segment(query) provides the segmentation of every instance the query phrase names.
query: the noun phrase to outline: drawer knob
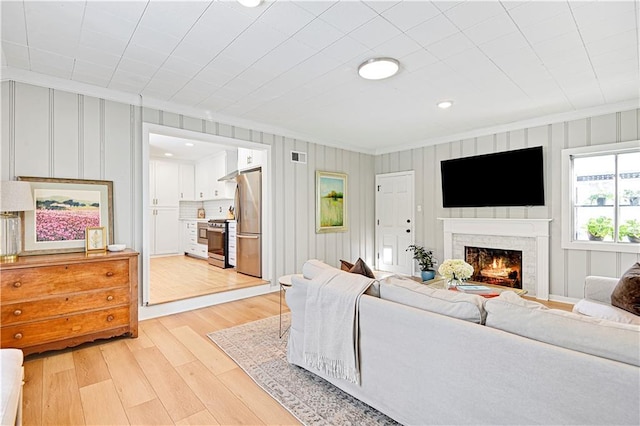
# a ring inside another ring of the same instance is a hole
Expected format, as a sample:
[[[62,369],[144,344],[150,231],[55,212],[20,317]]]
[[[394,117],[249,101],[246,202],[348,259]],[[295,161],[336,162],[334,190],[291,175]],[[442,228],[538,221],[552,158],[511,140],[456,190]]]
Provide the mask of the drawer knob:
[[[19,309],[15,309],[17,310],[13,310],[15,311],[13,312],[15,316],[18,316],[22,314],[22,311]]]
[[[112,295],[108,295],[110,296],[107,296],[107,301],[111,301],[113,300],[113,296]]]
[[[22,339],[23,335],[22,333],[17,333],[14,335],[14,339],[18,340]]]
[[[22,283],[18,281],[13,283],[13,287],[18,288],[22,286]]]
[[[113,315],[109,315],[107,318],[108,323],[109,322],[113,321],[114,318]]]
[[[110,271],[106,273],[106,276],[109,277],[113,276],[113,272]]]

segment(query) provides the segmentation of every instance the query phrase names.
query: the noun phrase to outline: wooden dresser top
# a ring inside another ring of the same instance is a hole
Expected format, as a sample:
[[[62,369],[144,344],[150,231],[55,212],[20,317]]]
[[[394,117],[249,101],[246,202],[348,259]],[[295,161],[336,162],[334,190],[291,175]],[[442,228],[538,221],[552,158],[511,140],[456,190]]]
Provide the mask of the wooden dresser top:
[[[140,254],[132,249],[127,249],[117,252],[91,253],[89,254],[84,252],[55,254],[48,254],[28,256],[21,256],[14,262],[4,263],[0,263],[0,270],[5,270],[41,266],[45,266],[50,264],[73,263],[84,263],[94,261],[100,261],[122,259],[127,259]]]

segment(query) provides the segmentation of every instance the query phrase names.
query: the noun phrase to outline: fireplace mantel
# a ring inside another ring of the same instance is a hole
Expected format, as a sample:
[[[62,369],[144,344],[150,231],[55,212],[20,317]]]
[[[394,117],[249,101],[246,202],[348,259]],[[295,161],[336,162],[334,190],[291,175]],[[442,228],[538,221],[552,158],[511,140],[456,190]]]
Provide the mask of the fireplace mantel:
[[[453,258],[453,234],[481,235],[530,238],[535,239],[536,262],[535,271],[536,269],[535,297],[544,300],[548,300],[549,294],[549,224],[552,219],[510,219],[482,218],[437,218],[444,222],[444,259]]]

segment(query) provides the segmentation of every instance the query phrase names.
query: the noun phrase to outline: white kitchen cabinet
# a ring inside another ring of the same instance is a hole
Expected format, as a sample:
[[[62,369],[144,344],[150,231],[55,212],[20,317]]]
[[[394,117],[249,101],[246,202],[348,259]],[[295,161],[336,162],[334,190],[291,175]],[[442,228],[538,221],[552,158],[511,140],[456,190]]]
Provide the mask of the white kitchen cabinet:
[[[195,185],[196,192],[195,197],[196,200],[207,200],[214,199],[215,189],[213,169],[215,166],[215,157],[207,157],[196,163],[195,170],[195,174],[196,178]]]
[[[195,200],[195,164],[189,164],[183,163],[179,165],[179,185],[180,195],[179,197],[180,201],[190,201]]]
[[[235,181],[230,181],[221,182],[217,180],[235,169],[236,165],[236,156],[235,151],[224,151],[213,156],[205,158],[197,163],[195,167],[195,174],[196,200],[233,199],[235,192]]]
[[[180,252],[180,243],[179,212],[179,208],[151,208],[149,217],[151,233],[150,234],[150,255],[176,254]]]
[[[264,152],[260,150],[249,149],[245,148],[238,148],[238,170],[244,170],[254,168],[262,165]]]
[[[149,177],[150,207],[178,207],[180,198],[179,199],[180,191],[179,184],[180,170],[179,163],[156,160],[149,161],[149,169],[150,175]]]
[[[182,244],[183,245],[182,252],[199,258],[206,259],[208,255],[207,250],[207,245],[198,244],[197,239],[197,221],[183,221]]]

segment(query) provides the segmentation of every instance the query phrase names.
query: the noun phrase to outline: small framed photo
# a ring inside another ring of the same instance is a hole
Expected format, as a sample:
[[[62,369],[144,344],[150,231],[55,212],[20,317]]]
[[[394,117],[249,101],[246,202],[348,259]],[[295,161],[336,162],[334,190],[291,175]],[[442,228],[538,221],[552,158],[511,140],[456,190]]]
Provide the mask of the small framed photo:
[[[106,250],[106,244],[105,227],[86,227],[86,253],[98,252],[102,252]]]

